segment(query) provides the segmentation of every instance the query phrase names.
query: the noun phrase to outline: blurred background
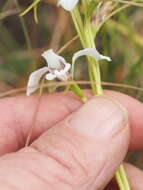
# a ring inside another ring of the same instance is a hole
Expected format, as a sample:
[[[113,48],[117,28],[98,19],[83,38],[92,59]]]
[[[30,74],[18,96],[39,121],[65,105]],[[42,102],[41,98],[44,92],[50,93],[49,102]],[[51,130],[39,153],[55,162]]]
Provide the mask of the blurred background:
[[[4,93],[10,90],[17,89],[26,86],[29,74],[36,69],[41,67],[46,63],[41,57],[41,51],[51,48],[57,51],[65,44],[74,37],[76,33],[69,13],[65,11],[61,8],[57,7],[57,0],[43,0],[38,5],[38,23],[36,24],[33,18],[33,10],[28,12],[25,16],[21,17],[18,15],[34,1],[28,0],[0,0],[0,97],[3,97]],[[112,57],[112,62],[101,62],[101,69],[102,81],[132,85],[132,86],[143,87],[143,8],[135,6],[130,6],[113,16],[109,21],[104,24],[95,40],[96,45],[99,51],[103,54]],[[77,80],[88,80],[86,59],[81,59],[77,62],[83,64],[77,64],[75,74]],[[67,61],[71,63],[71,58],[74,52],[82,48],[78,38],[60,54],[64,55]],[[140,91],[121,87],[111,86],[113,87],[107,85],[105,88],[117,90],[126,93],[142,101],[143,99],[143,93]],[[143,169],[143,151],[134,153],[130,153],[127,158],[131,162]],[[102,12],[107,16],[113,9],[114,5],[111,1],[107,1],[108,5],[104,6]],[[98,16],[95,11],[95,13],[92,18],[93,28],[96,24]],[[15,96],[12,92],[9,96]]]

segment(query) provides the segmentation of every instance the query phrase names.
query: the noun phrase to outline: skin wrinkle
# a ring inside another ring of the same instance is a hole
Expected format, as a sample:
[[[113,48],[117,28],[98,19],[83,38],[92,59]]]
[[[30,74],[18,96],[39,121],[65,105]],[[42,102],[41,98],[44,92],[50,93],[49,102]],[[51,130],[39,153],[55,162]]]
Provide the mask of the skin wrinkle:
[[[17,146],[18,146],[18,148],[22,148],[23,147],[23,142],[25,142],[26,140],[25,136],[24,136],[24,133],[23,130],[20,129],[20,127],[19,128],[14,127],[14,129],[12,128],[12,130],[14,130],[15,131],[15,135],[16,135],[16,142],[17,142]],[[18,124],[18,122],[15,123]],[[20,125],[19,126],[20,126]]]
[[[76,138],[76,140],[72,141],[71,140],[69,141],[68,140],[67,138],[67,142],[71,142],[69,143],[71,144],[72,142],[72,145],[77,152],[80,153],[81,149],[82,148],[78,149],[77,150],[77,146],[75,146],[75,142],[77,142],[79,144],[86,144],[87,142],[89,140],[85,135],[77,133],[77,131],[70,130],[70,124],[70,120],[72,116],[71,114],[69,117],[68,117],[64,120],[64,124],[62,124],[66,127],[67,127],[69,126],[68,130],[69,130],[71,131],[69,132],[71,135],[74,131],[73,137],[74,135],[74,139],[76,137],[78,137],[78,139]],[[75,162],[76,162],[79,167],[80,165],[80,167],[83,172],[86,178],[87,176],[88,178],[88,169],[80,162],[81,158],[79,161],[76,157],[76,155],[71,152],[71,155],[74,161]],[[83,138],[84,140],[85,141],[85,139],[87,140],[85,143],[84,141],[83,143]],[[80,156],[83,157],[83,155]],[[65,135],[64,138],[65,140]]]
[[[69,121],[69,117],[68,117],[64,120],[65,121],[58,124],[58,128],[60,128],[64,126],[64,129],[68,130],[65,136],[64,133],[60,133],[60,135],[56,134],[58,133],[53,133],[53,130],[51,135],[50,133],[49,135],[53,137],[55,136],[56,139],[59,138],[65,141],[65,144],[69,144],[71,146],[72,144],[72,149],[77,150],[75,151],[79,153],[81,150],[81,145],[80,148],[78,148],[80,143],[80,145],[84,143],[85,145],[86,143],[84,142],[86,137],[85,136],[78,133],[74,130],[74,131],[71,129]],[[87,170],[88,169],[84,168],[83,164],[80,163],[81,168],[83,171],[84,175],[87,175]],[[79,162],[78,159],[75,158],[75,156],[73,157],[76,162],[75,162],[78,166]],[[69,166],[68,169],[70,169],[72,172],[72,169],[75,169],[71,166]],[[73,156],[73,155],[72,151],[70,151],[69,155]],[[50,141],[47,143],[53,147],[53,144],[50,143]],[[54,145],[54,148],[57,149],[59,148]],[[41,137],[47,136],[46,133]],[[51,131],[50,128],[48,132],[50,132]],[[72,174],[74,175],[73,171]],[[67,135],[68,133],[68,137]],[[70,137],[69,135],[70,133]],[[73,138],[74,136],[74,140]],[[60,139],[59,141],[61,141]],[[56,129],[56,126],[55,127]],[[33,145],[32,146],[33,148]]]
[[[111,139],[112,138],[113,138],[121,133],[123,129],[124,131],[125,127],[126,125],[127,127],[128,122],[127,118],[125,121],[124,119],[120,125],[122,126],[117,128],[119,129],[113,132],[115,133],[112,133]],[[110,118],[114,118],[112,117],[117,114],[115,113],[119,111],[115,111],[112,113],[113,114],[107,117],[105,118],[107,119],[105,119],[98,125],[101,126],[105,123],[107,122],[105,121],[112,119]],[[128,128],[129,128],[129,127],[128,126]]]
[[[56,176],[56,177],[60,179],[61,182],[64,182],[64,184],[67,184],[71,186],[74,185],[70,183],[66,180],[65,179],[61,181],[61,179],[60,178]],[[51,159],[55,159],[53,160],[57,162],[57,158],[56,160],[54,156],[49,154],[48,152],[48,155],[46,151],[46,156],[50,157]],[[43,150],[42,153],[40,149],[40,152],[38,148],[37,150],[37,147],[34,146],[34,149],[35,147],[37,151],[43,154]],[[63,162],[61,165],[61,161],[60,163],[58,159],[58,162],[61,166],[65,168],[65,165],[63,165]],[[106,165],[104,163],[106,163],[106,160],[104,160],[104,161],[102,165],[103,165],[103,167]],[[98,173],[97,176],[100,175],[101,170],[100,172],[100,170],[104,169],[102,168],[101,168]],[[84,172],[86,177],[87,179],[87,171]],[[81,167],[81,164],[79,165],[80,164],[76,161],[79,167],[80,165]],[[67,168],[66,166],[66,169],[70,170],[72,168]],[[78,184],[79,187],[81,184]],[[71,155],[73,155],[72,153]],[[33,149],[33,146],[32,147]],[[83,166],[82,167],[83,169]],[[72,174],[73,176],[73,173]]]
[[[73,160],[80,168],[83,172],[86,177],[88,177],[88,173],[86,167],[77,159],[75,155],[71,152],[71,156]]]
[[[48,186],[46,187],[54,188],[55,187],[53,183],[49,182],[48,179],[44,178],[42,175],[38,175],[38,173],[33,171],[28,168],[27,171],[31,174],[36,178],[38,178],[38,180],[39,180],[45,184]]]
[[[70,134],[70,137],[74,137],[74,139],[72,138],[68,139],[70,138],[67,138],[67,136],[60,134],[60,137],[65,140],[66,140],[67,143],[71,143],[69,144],[72,145],[73,149],[77,151],[75,152],[78,152],[78,156],[81,150],[81,145],[79,149],[79,143],[80,145],[82,144],[86,144],[86,142],[84,142],[86,138],[85,136],[78,133],[74,130],[71,129],[70,124],[70,117],[72,116],[68,116],[64,121],[64,123],[61,123],[63,127],[68,129],[68,134]],[[72,157],[75,163],[79,166],[80,166],[81,169],[86,177],[87,177],[87,168],[83,167],[85,166],[76,158],[77,153],[75,156],[71,150],[70,154]]]
[[[59,135],[61,136],[56,136],[58,135],[56,134],[50,134],[50,136],[52,135],[53,138],[53,135],[57,138],[58,137],[63,140],[66,140],[65,144],[67,144],[67,143],[71,145],[72,145],[73,148],[71,149],[77,150],[75,151],[79,153],[80,151],[81,150],[76,148],[79,148],[75,145],[77,144],[81,144],[81,138],[76,139],[78,138],[75,139],[77,140],[72,141],[72,138],[70,139],[66,136],[62,134]],[[53,158],[60,164],[65,168],[69,170],[72,175],[76,175],[74,174],[77,173],[77,169],[74,168],[76,167],[72,168],[74,167],[68,164],[70,163],[67,164],[62,162],[65,162],[65,160],[63,161],[57,158],[52,154],[54,153],[50,153],[49,154],[48,149],[45,154],[51,157],[52,158]],[[87,176],[87,169],[84,168],[83,164],[80,163],[80,165],[79,165],[79,161],[75,158],[75,156],[73,157],[73,154],[71,150],[69,153],[71,158],[71,155],[73,159],[74,157],[74,161],[76,161],[75,164],[76,162],[76,166],[77,166],[81,166],[81,170],[82,170],[85,176]],[[35,146],[35,144],[30,145],[35,148],[39,151],[43,153],[45,152],[43,150],[42,152],[38,146]],[[53,144],[49,143],[51,142],[49,140],[48,145],[50,145],[50,146],[52,145],[52,149],[53,148],[56,150],[57,149],[59,148],[55,146],[56,147],[53,147]],[[73,130],[67,129],[70,130],[70,132],[68,131],[70,135],[73,133],[72,131]],[[76,133],[75,135],[75,131],[74,131],[74,135],[71,136],[78,137]],[[66,127],[68,127],[64,124],[62,124]],[[66,119],[64,123],[68,120]],[[75,172],[72,171],[74,171],[75,169]],[[60,127],[59,125],[58,127]]]
[[[97,180],[95,179],[99,176],[100,176],[101,171],[103,170],[106,164],[106,160],[103,160],[103,162],[102,167],[99,169],[98,173],[96,170],[97,174],[96,172],[96,176],[89,178],[88,181],[87,181],[83,184],[81,189],[83,190],[87,190],[88,188],[88,190],[93,189],[95,189],[95,186]],[[96,188],[98,190],[97,187]]]
[[[66,165],[61,162],[54,156],[46,153],[46,154],[42,151],[41,153],[41,150],[37,149],[37,146],[35,147],[36,146],[32,147],[36,152],[40,153],[40,156],[43,155],[47,157],[47,155],[49,159],[50,158],[55,162],[59,164],[59,165],[65,169],[71,170],[70,169],[69,167],[68,169]],[[45,179],[41,176],[40,176],[35,172],[34,172],[31,170],[27,169],[27,171],[31,171],[29,172],[31,173],[37,177],[40,177],[38,178],[44,182],[45,180],[46,184],[51,185],[49,186],[53,188],[54,186],[55,188],[54,184],[50,183],[47,179]],[[70,186],[72,186],[72,184],[68,181],[67,180],[62,178],[61,176],[54,174],[51,175],[55,178],[53,179],[57,179],[58,181]]]
[[[40,152],[39,153],[44,155],[50,158],[56,162],[58,164],[64,168],[64,169],[69,170],[72,168],[70,167],[62,161],[52,154],[46,151],[46,154],[44,151],[40,150],[40,148],[35,144],[33,144],[32,147],[33,148],[36,150],[38,151],[36,152]]]
[[[35,177],[38,177],[38,173],[37,175],[35,175],[36,173],[30,169],[29,168],[28,166],[27,168],[28,165],[24,167],[24,168],[23,170],[23,166],[18,166],[20,165],[16,166],[16,168],[20,169],[20,171],[25,173],[25,172],[28,174],[27,177],[30,173],[31,174]],[[66,185],[73,185],[60,177],[61,176],[55,175],[55,174],[50,172],[50,174],[53,178],[54,180],[57,179],[55,180],[59,182],[63,182],[64,181]],[[44,159],[47,160],[47,155],[43,154],[42,155],[40,151],[40,153],[36,150],[32,148],[30,148],[32,152],[31,152],[32,154],[34,150],[34,153],[38,153],[38,157],[39,155],[41,159],[42,156],[44,156]],[[44,180],[45,179],[41,176],[41,180],[43,178],[42,183]],[[55,186],[54,185],[54,184],[51,183],[51,185],[53,185],[53,187],[57,187]],[[50,185],[50,183],[45,183],[49,185]],[[28,152],[29,155],[30,151],[29,153],[30,149]],[[48,173],[49,176],[49,171],[47,171]],[[19,152],[16,153],[19,154]],[[25,150],[27,149],[26,147]],[[26,153],[25,151],[24,154]],[[57,182],[54,183],[56,184]],[[46,181],[48,182],[48,180]],[[62,181],[59,181],[60,180]]]

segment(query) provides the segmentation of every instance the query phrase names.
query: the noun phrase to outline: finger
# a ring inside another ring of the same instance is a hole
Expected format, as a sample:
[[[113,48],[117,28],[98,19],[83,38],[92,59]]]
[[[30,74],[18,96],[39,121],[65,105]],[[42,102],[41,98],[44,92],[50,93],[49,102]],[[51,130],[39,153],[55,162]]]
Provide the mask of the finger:
[[[78,98],[70,94],[66,95],[62,93],[54,93],[56,94],[43,95],[40,100],[38,96],[17,96],[17,97],[1,99],[0,102],[0,155],[13,151],[16,151],[22,147],[23,147],[26,141],[30,129],[34,124],[34,131],[33,129],[32,139],[36,138],[45,131],[53,125],[61,120],[73,111],[77,109],[78,107],[82,105]]]
[[[108,95],[113,98],[114,98],[120,102],[128,111],[129,119],[131,130],[130,148],[130,150],[134,150],[141,149],[143,148],[143,116],[143,103],[142,103],[135,99],[127,95],[114,91],[106,91],[106,95]]]
[[[116,102],[106,97],[97,97],[91,100],[77,111],[69,116],[67,118],[50,129],[32,144],[30,148],[26,148],[17,153],[1,157],[0,162],[0,186],[3,190],[16,189],[32,189],[49,190],[53,189],[64,190],[62,189],[71,190],[92,190],[103,189],[105,186],[113,176],[116,169],[123,159],[127,151],[129,140],[129,131],[127,114],[123,108]]]
[[[38,105],[39,96],[32,96],[28,97],[24,96],[17,96],[19,97],[1,99],[0,102],[0,135],[1,142],[0,145],[0,153],[1,155],[8,152],[15,151],[24,146],[27,137],[30,129],[34,123],[34,131],[33,129],[32,139],[36,138],[45,131],[49,128],[56,123],[60,121],[72,112],[79,108],[83,104],[80,100],[71,93],[66,94],[60,93],[56,93],[54,94],[42,96],[38,112],[36,115],[36,122],[34,122],[35,118],[35,112]],[[110,91],[105,91],[105,94],[112,97],[117,100],[128,109],[129,117],[132,133],[131,144],[130,148],[134,149],[143,148],[143,116],[142,118],[143,110],[143,104],[136,100],[124,94],[118,92]],[[91,95],[88,90],[87,94],[91,99]]]
[[[128,179],[132,190],[143,190],[143,172],[137,168],[129,164],[125,164],[125,167]]]

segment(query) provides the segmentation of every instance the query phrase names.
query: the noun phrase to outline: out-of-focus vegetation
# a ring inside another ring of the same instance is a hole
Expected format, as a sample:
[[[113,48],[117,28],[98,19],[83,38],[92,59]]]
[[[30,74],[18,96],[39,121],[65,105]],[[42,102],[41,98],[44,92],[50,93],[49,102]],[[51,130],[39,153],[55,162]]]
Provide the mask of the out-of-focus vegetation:
[[[56,6],[57,0],[42,0],[38,6],[38,24],[35,23],[33,17],[33,11],[28,12],[23,18],[18,15],[34,1],[30,0],[1,0],[0,5],[0,93],[26,86],[29,74],[34,70],[45,64],[43,59],[41,59],[41,51],[51,48],[57,51],[66,43],[76,35],[69,13]],[[102,81],[127,84],[139,87],[143,87],[143,7],[133,6],[127,6],[129,7],[119,12],[104,24],[95,40],[96,45],[99,51],[108,56],[112,57],[112,62],[108,63],[104,62],[101,63],[101,69]],[[85,60],[81,59],[82,64],[77,64],[75,73],[77,80],[88,80],[87,65]],[[81,49],[81,45],[78,39],[65,49],[62,53],[69,62],[71,62],[71,55],[77,50]],[[143,99],[143,94],[141,91],[133,90],[127,88],[111,87],[113,88],[131,95],[141,100]],[[110,6],[106,11],[112,11],[112,2],[115,6],[115,1],[108,1]],[[95,17],[93,17],[93,29],[96,23],[97,13],[95,10]],[[137,162],[137,157],[135,157],[134,162]],[[124,5],[119,3],[118,7]],[[135,2],[134,0],[129,2]],[[108,86],[106,88],[112,88]]]

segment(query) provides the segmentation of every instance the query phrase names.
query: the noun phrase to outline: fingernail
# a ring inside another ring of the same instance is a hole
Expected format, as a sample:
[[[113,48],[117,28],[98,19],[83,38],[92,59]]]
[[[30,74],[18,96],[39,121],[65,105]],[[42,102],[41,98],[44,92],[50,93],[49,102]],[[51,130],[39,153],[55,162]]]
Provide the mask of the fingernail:
[[[102,138],[103,136],[104,140],[106,137],[109,138],[114,135],[118,134],[127,124],[128,123],[128,119],[127,112],[123,106],[114,100],[108,97],[104,96],[97,96],[93,99],[89,100],[86,104],[82,106],[80,110],[79,110],[70,117],[69,116],[68,122],[70,122],[70,126],[80,133],[87,136],[93,136],[98,135],[98,137]]]

